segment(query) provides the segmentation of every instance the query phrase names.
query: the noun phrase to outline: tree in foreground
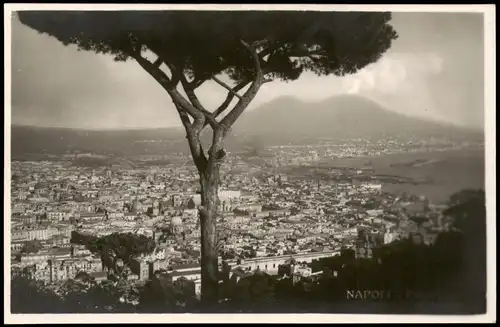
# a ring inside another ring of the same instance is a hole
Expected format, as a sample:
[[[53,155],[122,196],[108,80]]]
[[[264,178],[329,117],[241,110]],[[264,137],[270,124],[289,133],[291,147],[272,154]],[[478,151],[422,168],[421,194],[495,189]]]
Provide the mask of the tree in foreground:
[[[171,98],[183,124],[191,153],[200,178],[201,192],[201,204],[199,210],[201,231],[202,301],[207,304],[217,302],[217,252],[216,217],[220,168],[225,157],[224,140],[230,129],[254,98],[263,84],[277,80],[290,81],[298,79],[303,72],[312,72],[318,75],[334,75],[341,76],[353,73],[379,59],[390,47],[397,34],[390,24],[391,14],[372,12],[327,12],[227,11],[42,11],[19,11],[18,16],[22,23],[42,33],[47,33],[66,45],[72,44],[83,50],[113,55],[116,61],[134,60],[161,85]],[[218,108],[206,108],[196,95],[196,90],[209,80],[218,84],[228,93],[225,99]],[[212,130],[212,141],[209,149],[204,149],[200,139],[201,132],[208,127]],[[152,53],[156,59],[148,60],[146,53]]]

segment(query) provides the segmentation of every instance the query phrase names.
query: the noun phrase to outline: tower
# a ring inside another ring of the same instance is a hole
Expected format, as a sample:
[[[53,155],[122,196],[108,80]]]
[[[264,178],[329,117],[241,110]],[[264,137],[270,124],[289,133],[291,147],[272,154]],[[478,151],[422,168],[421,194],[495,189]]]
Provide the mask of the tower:
[[[175,207],[177,207],[181,205],[182,203],[182,199],[180,195],[179,194],[176,194],[172,195],[172,205]]]
[[[183,223],[181,218],[179,217],[173,217],[170,223],[170,233],[173,235],[178,236],[176,237],[181,236],[181,235],[183,231]]]
[[[143,210],[143,206],[142,204],[137,197],[136,197],[133,203],[132,202],[131,210],[129,211],[136,212],[142,212]]]
[[[155,199],[152,204],[152,214],[155,216],[159,215],[160,211],[160,204],[158,200],[156,199]]]
[[[148,280],[149,276],[149,266],[147,262],[143,260],[141,260],[139,264],[139,278],[141,281]]]

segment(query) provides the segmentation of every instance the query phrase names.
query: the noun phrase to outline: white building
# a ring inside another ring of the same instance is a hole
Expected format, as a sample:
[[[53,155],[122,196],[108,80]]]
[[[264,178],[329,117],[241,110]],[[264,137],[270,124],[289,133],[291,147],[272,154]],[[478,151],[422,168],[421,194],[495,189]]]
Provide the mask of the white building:
[[[379,191],[382,190],[382,184],[374,183],[368,183],[361,185],[364,187],[362,188],[373,190]]]
[[[49,211],[51,212],[47,212],[46,215],[47,219],[51,221],[64,221],[69,219],[70,218],[70,214],[69,212],[59,211]]]
[[[227,261],[227,263],[232,270],[238,267],[242,268],[243,270],[252,271],[259,269],[260,270],[270,274],[277,274],[279,266],[284,264],[289,260],[293,259],[297,262],[303,262],[310,263],[314,260],[327,257],[332,257],[340,254],[340,250],[334,250],[336,251],[322,252],[313,252],[291,255],[276,256],[270,257],[255,258],[242,260],[238,263],[238,261]]]

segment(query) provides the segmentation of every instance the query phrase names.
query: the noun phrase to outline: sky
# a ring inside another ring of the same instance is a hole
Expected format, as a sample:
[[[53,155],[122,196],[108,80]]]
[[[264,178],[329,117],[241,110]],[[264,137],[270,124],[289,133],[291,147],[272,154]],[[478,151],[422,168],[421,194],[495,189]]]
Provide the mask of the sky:
[[[296,81],[266,83],[247,110],[251,110],[280,96],[293,96],[303,101],[320,101],[335,95],[350,94],[368,97],[384,105],[387,109],[417,117],[432,119],[475,128],[484,128],[484,66],[483,15],[476,13],[417,13],[402,12],[393,14],[392,24],[400,36],[387,53],[378,61],[364,68],[354,75],[343,77],[318,77],[312,74],[304,74]],[[181,125],[169,95],[135,62],[117,63],[111,57],[78,50],[72,46],[65,46],[50,36],[38,34],[13,18],[12,27],[12,100],[11,115],[13,124],[94,129],[152,128]],[[216,108],[226,96],[226,90],[215,83],[207,82],[196,92],[206,108]]]

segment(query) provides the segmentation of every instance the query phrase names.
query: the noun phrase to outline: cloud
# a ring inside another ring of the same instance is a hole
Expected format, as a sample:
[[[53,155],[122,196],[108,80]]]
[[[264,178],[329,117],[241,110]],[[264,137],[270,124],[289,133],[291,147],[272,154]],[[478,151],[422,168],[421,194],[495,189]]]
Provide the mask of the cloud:
[[[341,78],[336,76],[318,77],[310,73],[303,74],[299,80],[290,83],[276,82],[265,84],[250,105],[249,110],[280,96],[293,96],[305,101],[319,101],[338,94],[356,94],[369,97],[381,103],[391,110],[417,116],[443,119],[448,121],[478,126],[482,126],[484,114],[484,95],[482,17],[477,15],[410,13],[396,13],[393,23],[400,36],[389,51],[377,62],[366,67],[354,75]],[[14,20],[12,38],[12,116],[14,123],[53,126],[96,128],[153,127],[178,125],[180,121],[169,96],[153,79],[134,62],[116,63],[109,57],[86,52],[78,52],[72,47],[65,47],[53,38],[38,34]],[[223,101],[227,91],[214,82],[207,82],[196,93],[208,109],[213,110]]]
[[[12,26],[12,119],[14,123],[49,126],[61,126],[90,128],[157,127],[175,124],[179,119],[171,106],[171,99],[152,78],[133,62],[123,63],[115,63],[111,57],[83,51],[78,51],[72,46],[65,47],[53,38],[46,35],[39,34],[14,19]]]
[[[360,94],[376,92],[384,94],[394,94],[408,89],[409,84],[413,84],[418,83],[428,78],[432,75],[437,75],[442,71],[443,65],[443,59],[438,55],[434,53],[393,53],[382,58],[377,62],[366,67],[354,75],[348,76],[343,80],[343,88],[346,93],[351,94]]]

